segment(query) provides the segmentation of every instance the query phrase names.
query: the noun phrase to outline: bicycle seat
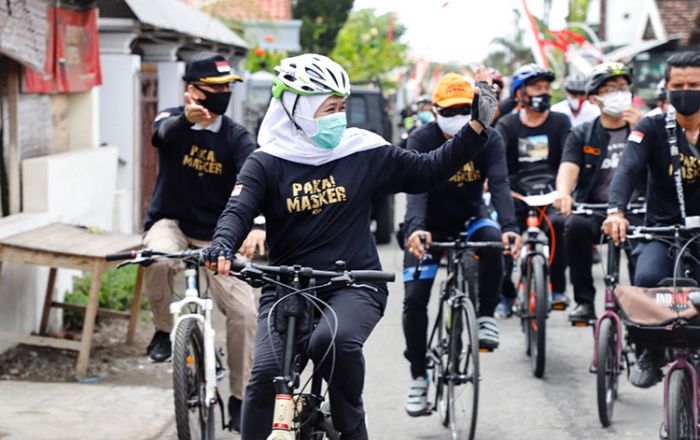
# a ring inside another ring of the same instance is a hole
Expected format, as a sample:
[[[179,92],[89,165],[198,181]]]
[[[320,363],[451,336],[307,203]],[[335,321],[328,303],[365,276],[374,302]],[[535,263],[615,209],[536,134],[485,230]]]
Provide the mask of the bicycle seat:
[[[698,283],[695,279],[682,277],[675,278],[671,277],[663,278],[659,283],[659,287],[670,287],[674,286],[681,287],[698,287]]]

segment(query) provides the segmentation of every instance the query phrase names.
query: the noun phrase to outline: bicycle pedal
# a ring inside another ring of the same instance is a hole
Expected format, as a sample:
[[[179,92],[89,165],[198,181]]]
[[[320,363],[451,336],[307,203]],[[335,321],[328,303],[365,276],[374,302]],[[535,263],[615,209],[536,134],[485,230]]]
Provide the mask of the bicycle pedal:
[[[555,303],[551,305],[552,310],[561,311],[563,311],[567,309],[568,308],[568,304],[562,303]]]
[[[494,349],[492,348],[484,347],[480,347],[479,350],[479,352],[484,353],[490,353],[494,351]]]
[[[591,326],[595,324],[595,321],[591,322],[592,321],[570,321],[572,326],[577,327],[587,327]]]

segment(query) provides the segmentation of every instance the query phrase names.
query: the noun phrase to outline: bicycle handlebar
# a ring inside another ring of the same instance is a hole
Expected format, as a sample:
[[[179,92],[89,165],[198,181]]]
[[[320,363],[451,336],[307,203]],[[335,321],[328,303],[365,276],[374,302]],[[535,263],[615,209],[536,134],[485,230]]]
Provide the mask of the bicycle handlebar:
[[[242,271],[253,269],[269,275],[284,275],[291,276],[297,274],[306,278],[334,278],[346,276],[350,277],[355,282],[395,282],[395,274],[391,272],[368,270],[332,271],[316,270],[309,267],[293,266],[272,266],[262,265],[234,260],[231,267],[232,272],[236,275],[240,275]]]
[[[170,259],[185,259],[194,257],[199,258],[201,251],[200,249],[193,249],[171,253],[148,249],[143,249],[139,250],[133,250],[128,252],[124,252],[105,255],[105,261],[114,261],[129,260],[134,264],[142,263],[146,261],[151,261],[159,257]],[[130,261],[124,261],[128,265]]]
[[[138,252],[137,250],[132,250],[132,251],[110,254],[106,255],[105,258],[106,261],[116,261],[132,259],[136,258]]]
[[[573,215],[589,215],[600,214],[607,215],[607,210],[609,206],[607,203],[576,203],[571,213]],[[628,206],[626,213],[635,215],[646,214],[646,207],[644,204],[634,203]]]
[[[430,246],[439,248],[448,249],[503,249],[503,243],[496,241],[488,242],[490,241],[478,242],[455,240],[457,241],[445,242],[432,242]]]

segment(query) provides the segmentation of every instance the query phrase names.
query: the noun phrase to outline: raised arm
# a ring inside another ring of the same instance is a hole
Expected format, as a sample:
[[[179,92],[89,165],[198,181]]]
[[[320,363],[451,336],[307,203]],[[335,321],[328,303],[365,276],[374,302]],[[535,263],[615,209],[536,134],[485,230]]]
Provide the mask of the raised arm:
[[[380,150],[381,157],[372,164],[372,171],[377,183],[375,188],[377,192],[392,193],[402,192],[413,193],[427,192],[437,187],[448,180],[452,175],[479,152],[488,138],[486,132],[473,120],[470,124],[464,126],[452,139],[448,140],[438,149],[422,154],[412,150],[404,150],[398,147],[391,146]],[[477,124],[477,130],[473,128],[472,124]]]

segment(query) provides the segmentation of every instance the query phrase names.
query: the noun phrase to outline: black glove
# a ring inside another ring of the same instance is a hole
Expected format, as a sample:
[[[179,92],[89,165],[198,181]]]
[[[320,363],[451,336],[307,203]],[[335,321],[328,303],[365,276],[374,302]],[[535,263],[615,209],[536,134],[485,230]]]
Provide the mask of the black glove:
[[[491,122],[498,107],[498,101],[494,89],[486,81],[476,81],[476,87],[479,88],[479,93],[475,93],[471,106],[472,116],[472,120],[475,120],[482,124],[485,129],[490,126]]]
[[[231,261],[233,260],[234,254],[229,246],[223,244],[217,243],[213,243],[208,247],[203,249],[200,254],[201,261],[204,263],[216,263],[219,257],[223,256],[226,260]]]

